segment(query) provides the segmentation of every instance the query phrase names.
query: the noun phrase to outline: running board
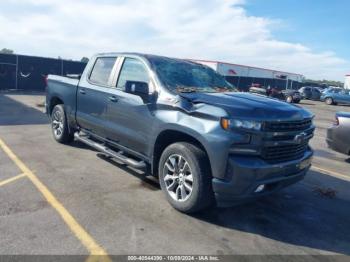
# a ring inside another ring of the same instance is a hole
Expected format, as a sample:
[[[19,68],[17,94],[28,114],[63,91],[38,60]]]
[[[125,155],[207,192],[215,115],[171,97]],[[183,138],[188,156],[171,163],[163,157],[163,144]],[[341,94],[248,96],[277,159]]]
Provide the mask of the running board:
[[[138,161],[134,159],[127,157],[123,155],[122,151],[117,152],[103,145],[92,140],[87,136],[81,136],[77,131],[74,135],[75,139],[86,144],[103,153],[109,156],[118,160],[127,165],[137,169],[142,169],[146,168],[146,165],[144,161]]]

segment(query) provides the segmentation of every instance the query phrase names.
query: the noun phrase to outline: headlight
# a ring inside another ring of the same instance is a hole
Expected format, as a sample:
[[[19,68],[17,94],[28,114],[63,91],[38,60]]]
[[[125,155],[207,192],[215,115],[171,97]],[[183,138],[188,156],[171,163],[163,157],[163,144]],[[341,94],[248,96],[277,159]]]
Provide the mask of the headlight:
[[[250,120],[231,119],[222,118],[221,121],[221,125],[223,129],[228,130],[235,128],[239,128],[243,129],[254,130],[258,131],[261,130],[262,124],[261,122]]]

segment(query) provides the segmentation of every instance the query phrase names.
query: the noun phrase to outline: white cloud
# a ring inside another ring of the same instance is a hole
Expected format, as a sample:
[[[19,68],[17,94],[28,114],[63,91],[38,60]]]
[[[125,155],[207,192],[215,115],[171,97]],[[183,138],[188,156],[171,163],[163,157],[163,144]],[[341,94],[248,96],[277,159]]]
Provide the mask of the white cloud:
[[[10,0],[0,2],[0,47],[12,48],[20,53],[79,59],[83,56],[90,56],[95,52],[118,51],[133,51],[151,53],[188,58],[212,59],[271,68],[301,73],[311,78],[325,78],[343,80],[343,76],[350,67],[349,62],[328,51],[318,53],[299,43],[291,43],[280,41],[272,36],[272,31],[279,22],[262,17],[248,16],[244,8],[244,1],[240,0],[151,0],[143,1],[131,0],[89,1],[77,0],[73,1],[63,0],[59,1],[39,0]]]

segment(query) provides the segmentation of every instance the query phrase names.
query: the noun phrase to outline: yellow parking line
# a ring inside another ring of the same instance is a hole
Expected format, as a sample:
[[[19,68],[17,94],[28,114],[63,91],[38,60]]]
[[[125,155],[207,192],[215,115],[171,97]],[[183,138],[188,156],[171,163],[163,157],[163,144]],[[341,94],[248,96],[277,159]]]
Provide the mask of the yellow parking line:
[[[87,249],[94,258],[98,261],[111,261],[107,254],[107,252],[100,246],[95,241],[89,234],[74,218],[68,211],[55,197],[49,190],[37,177],[13,152],[0,138],[0,146],[3,150],[10,158],[19,168],[31,181],[41,193],[45,198],[50,205],[57,211],[67,225],[74,234],[81,242]]]
[[[312,168],[313,170],[322,172],[328,175],[329,175],[340,178],[345,180],[350,181],[350,176],[348,176],[332,171],[325,169],[312,165]]]
[[[0,181],[0,187],[12,182],[17,180],[21,178],[26,176],[26,174],[22,174],[18,175],[14,177],[7,179],[3,181]]]

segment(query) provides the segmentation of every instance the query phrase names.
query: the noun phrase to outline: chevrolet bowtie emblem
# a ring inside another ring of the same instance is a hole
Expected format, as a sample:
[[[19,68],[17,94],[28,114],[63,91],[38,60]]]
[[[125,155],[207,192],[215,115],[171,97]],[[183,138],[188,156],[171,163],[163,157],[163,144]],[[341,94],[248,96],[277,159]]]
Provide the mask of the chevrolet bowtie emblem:
[[[294,141],[299,144],[302,144],[305,140],[307,135],[304,131],[303,133],[301,133],[297,135],[294,137]]]

